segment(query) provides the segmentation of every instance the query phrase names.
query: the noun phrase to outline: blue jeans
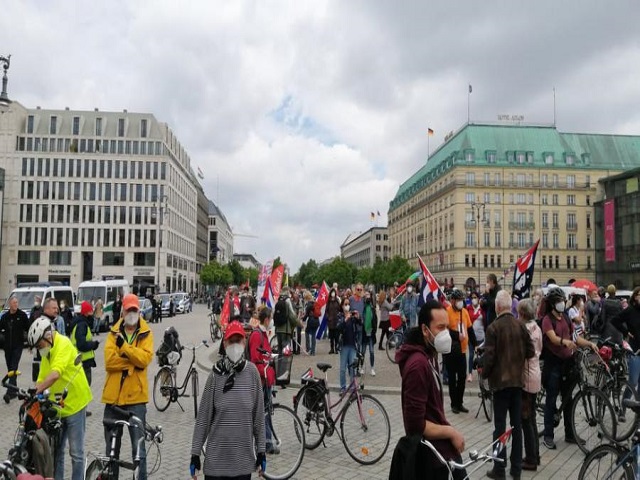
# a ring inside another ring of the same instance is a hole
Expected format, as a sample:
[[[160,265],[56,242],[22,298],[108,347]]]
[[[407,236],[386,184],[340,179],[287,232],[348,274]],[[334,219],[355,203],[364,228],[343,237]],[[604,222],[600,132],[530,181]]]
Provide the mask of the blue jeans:
[[[144,430],[140,428],[131,426],[129,430],[132,448],[132,460],[135,459],[139,439],[144,437]],[[132,412],[134,415],[142,420],[143,424],[146,423],[146,404],[135,404],[137,405],[119,406],[121,409]],[[146,450],[144,441],[142,441],[139,454],[140,456],[139,480],[147,480],[147,473]],[[121,416],[114,412],[111,405],[105,405],[104,416],[105,419],[122,419]],[[111,429],[106,427],[104,429],[106,444],[106,454],[109,455],[111,448]],[[118,428],[115,449],[116,456],[120,459],[120,452],[122,432],[122,428]],[[118,472],[116,472],[116,478],[118,478]]]
[[[374,354],[375,346],[375,342],[373,334],[372,335],[364,337],[362,345],[362,354],[365,355],[368,347],[369,351],[370,363],[371,368],[374,368],[375,359]]]
[[[346,389],[347,386],[346,381],[346,372],[349,367],[349,374],[350,378],[354,378],[354,371],[350,366],[354,361],[356,357],[356,350],[355,346],[349,345],[343,345],[340,351],[340,385],[341,389]]]
[[[511,464],[510,471],[512,475],[520,475],[522,468],[522,451],[523,447],[522,430],[522,390],[517,387],[500,389],[493,392],[494,424],[493,440],[495,441],[506,431],[506,416],[508,411],[511,427],[512,425],[512,436],[510,462]],[[505,447],[499,456],[504,461],[500,463],[494,461],[494,472],[505,472],[507,448]]]
[[[630,355],[628,358],[628,380],[631,386],[637,391],[640,375],[640,356],[636,355]]]
[[[64,452],[67,440],[69,441],[69,450],[71,458],[72,471],[71,480],[84,480],[84,463],[85,459],[84,450],[85,426],[86,422],[86,407],[78,412],[62,419],[61,433],[59,445],[55,452],[55,457],[54,476],[55,480],[64,480]]]
[[[315,355],[316,351],[316,333],[318,328],[311,329],[307,327],[305,330],[305,346],[309,354]]]

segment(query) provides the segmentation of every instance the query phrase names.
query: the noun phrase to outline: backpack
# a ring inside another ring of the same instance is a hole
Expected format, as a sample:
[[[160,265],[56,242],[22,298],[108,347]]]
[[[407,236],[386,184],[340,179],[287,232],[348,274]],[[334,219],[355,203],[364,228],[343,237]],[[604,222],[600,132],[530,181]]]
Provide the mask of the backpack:
[[[180,342],[178,333],[174,327],[170,327],[165,330],[162,343],[156,352],[158,362],[160,366],[174,364],[178,364],[182,356],[182,347]],[[178,355],[169,356],[170,353],[174,353]]]
[[[274,325],[277,327],[281,327],[287,324],[288,318],[288,307],[286,302],[286,298],[282,297],[277,301],[275,306],[274,313]]]
[[[261,334],[261,330],[258,328],[253,328],[250,334],[246,337],[245,348],[245,358],[247,361],[251,361],[250,350],[250,341],[255,332],[259,332],[261,336],[261,345],[260,347],[264,349],[264,339]]]

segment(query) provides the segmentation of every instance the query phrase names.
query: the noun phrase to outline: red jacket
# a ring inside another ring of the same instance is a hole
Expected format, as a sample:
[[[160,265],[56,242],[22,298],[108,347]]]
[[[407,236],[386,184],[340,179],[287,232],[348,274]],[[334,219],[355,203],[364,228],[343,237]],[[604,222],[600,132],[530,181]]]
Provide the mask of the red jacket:
[[[266,355],[258,351],[259,348],[266,351],[270,354],[272,353],[267,333],[259,328],[252,331],[249,337],[249,352],[250,356],[249,360],[256,365],[258,371],[263,384],[264,385],[266,380],[266,386],[273,386],[275,383],[275,373],[274,368],[265,363]]]

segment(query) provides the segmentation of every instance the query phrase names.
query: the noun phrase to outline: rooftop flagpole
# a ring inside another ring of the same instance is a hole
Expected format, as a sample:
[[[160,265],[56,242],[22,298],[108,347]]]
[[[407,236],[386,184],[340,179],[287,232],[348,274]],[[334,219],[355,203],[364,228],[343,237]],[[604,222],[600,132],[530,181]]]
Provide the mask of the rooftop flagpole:
[[[470,121],[470,96],[472,92],[472,86],[473,85],[469,84],[468,89],[468,115],[467,122],[469,125]]]

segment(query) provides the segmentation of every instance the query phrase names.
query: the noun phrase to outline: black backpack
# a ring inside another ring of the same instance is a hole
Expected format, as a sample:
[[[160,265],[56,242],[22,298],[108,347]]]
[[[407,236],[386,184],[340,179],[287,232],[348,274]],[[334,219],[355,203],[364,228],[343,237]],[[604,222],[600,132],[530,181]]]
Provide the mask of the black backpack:
[[[284,326],[288,320],[288,309],[285,297],[281,297],[277,302],[275,306],[274,313],[274,326],[279,327]]]

